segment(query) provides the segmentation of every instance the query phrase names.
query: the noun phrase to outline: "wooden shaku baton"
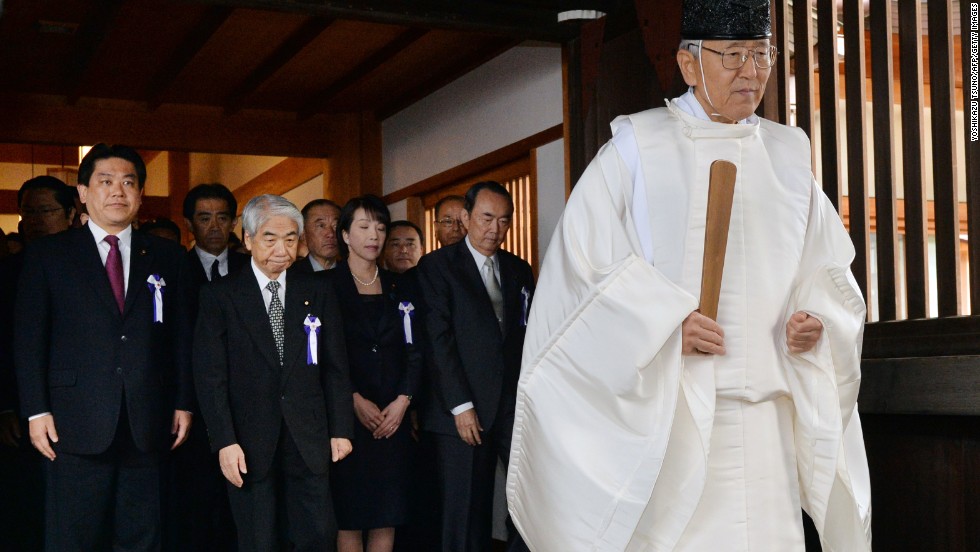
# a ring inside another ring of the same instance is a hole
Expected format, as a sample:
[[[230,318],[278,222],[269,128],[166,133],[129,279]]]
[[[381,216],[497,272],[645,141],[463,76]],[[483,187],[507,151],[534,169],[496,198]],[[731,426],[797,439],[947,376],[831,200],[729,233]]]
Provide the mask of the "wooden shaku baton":
[[[737,169],[733,163],[723,160],[716,160],[711,164],[706,219],[702,280],[699,312],[713,320],[717,320],[719,298],[727,246]]]

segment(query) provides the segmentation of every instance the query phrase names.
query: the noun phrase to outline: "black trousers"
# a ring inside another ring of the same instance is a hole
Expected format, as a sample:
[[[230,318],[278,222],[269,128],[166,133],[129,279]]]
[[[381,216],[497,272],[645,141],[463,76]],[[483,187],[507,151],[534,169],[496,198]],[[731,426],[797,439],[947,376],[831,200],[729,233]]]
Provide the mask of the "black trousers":
[[[428,434],[434,444],[438,500],[440,513],[440,528],[441,550],[445,552],[489,552],[492,547],[492,529],[493,495],[496,467],[499,458],[507,465],[509,458],[513,421],[506,418],[495,420],[494,426],[481,434],[482,445],[474,446],[466,444],[458,435]]]
[[[0,446],[0,550],[7,552],[35,552],[43,549],[44,521],[44,503],[45,487],[43,474],[47,460],[38,453],[31,443],[26,423],[21,423],[21,437],[16,447]]]
[[[240,488],[227,483],[228,494],[238,534],[238,549],[242,552],[268,552],[282,549],[299,552],[332,551],[336,549],[336,524],[327,473],[315,474],[307,467],[287,427],[283,422],[272,467],[267,473],[257,477],[250,473],[243,475],[244,485]],[[248,466],[247,452],[245,461]]]
[[[221,472],[216,453],[210,451],[206,427],[200,415],[195,417],[188,439],[184,444],[171,452],[163,467],[163,551],[168,552],[231,552],[236,550],[236,531],[230,508],[225,479]]]
[[[161,508],[160,503],[160,453],[140,451],[134,444],[128,420],[123,406],[113,443],[105,452],[95,455],[74,455],[59,450],[55,442],[56,459],[52,462],[46,461],[46,549],[50,552],[112,550],[123,551],[155,551],[160,549]]]

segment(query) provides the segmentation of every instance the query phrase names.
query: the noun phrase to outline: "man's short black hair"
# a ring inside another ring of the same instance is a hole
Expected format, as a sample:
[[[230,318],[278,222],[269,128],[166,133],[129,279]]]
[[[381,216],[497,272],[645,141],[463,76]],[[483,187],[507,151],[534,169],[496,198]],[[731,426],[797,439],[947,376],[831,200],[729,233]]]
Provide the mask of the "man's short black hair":
[[[343,257],[347,257],[349,253],[349,249],[346,243],[344,242],[342,233],[345,231],[349,232],[353,222],[354,215],[358,209],[362,209],[371,217],[387,227],[390,222],[390,213],[386,205],[381,198],[371,194],[366,194],[352,199],[345,204],[341,211],[336,231],[338,246]]]
[[[28,180],[22,185],[18,192],[17,197],[18,208],[22,207],[23,199],[27,192],[39,190],[51,190],[57,203],[65,210],[66,216],[70,209],[75,208],[75,198],[77,190],[55,177],[49,176],[39,176]]]
[[[104,143],[99,143],[92,147],[82,160],[79,166],[78,175],[78,184],[88,186],[94,171],[96,162],[103,159],[120,158],[132,163],[136,170],[138,181],[137,185],[140,190],[144,189],[146,178],[146,165],[137,151],[131,147],[120,145],[108,145]]]
[[[449,202],[453,201],[457,201],[465,205],[465,198],[461,196],[457,195],[448,195],[438,200],[434,207],[434,212],[438,215],[443,205]]]
[[[227,187],[220,183],[207,183],[197,185],[188,192],[184,199],[182,208],[184,218],[192,221],[196,208],[196,204],[199,200],[210,199],[224,200],[227,204],[232,218],[237,217],[237,201],[234,195]]]
[[[305,222],[308,217],[308,214],[311,209],[323,206],[329,206],[335,208],[338,212],[342,212],[342,208],[334,202],[328,199],[316,199],[309,202],[302,208],[301,213]]]
[[[387,227],[386,243],[387,242],[387,238],[391,236],[393,230],[399,227],[409,227],[415,230],[419,238],[419,244],[422,249],[424,249],[425,243],[424,235],[420,227],[411,221],[405,220],[398,220],[390,223]]]
[[[465,197],[464,207],[467,212],[471,214],[475,204],[478,195],[481,191],[485,190],[505,197],[512,212],[514,208],[513,200],[509,192],[503,185],[496,181],[481,181],[471,186],[466,192]]]

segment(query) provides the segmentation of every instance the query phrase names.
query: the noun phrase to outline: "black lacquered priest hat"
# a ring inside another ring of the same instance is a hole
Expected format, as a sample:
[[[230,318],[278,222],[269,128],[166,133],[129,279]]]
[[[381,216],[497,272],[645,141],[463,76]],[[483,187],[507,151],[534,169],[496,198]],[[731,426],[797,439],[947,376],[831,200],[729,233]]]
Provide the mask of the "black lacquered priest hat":
[[[687,40],[746,40],[767,38],[771,37],[770,0],[684,0],[682,19],[681,38]]]

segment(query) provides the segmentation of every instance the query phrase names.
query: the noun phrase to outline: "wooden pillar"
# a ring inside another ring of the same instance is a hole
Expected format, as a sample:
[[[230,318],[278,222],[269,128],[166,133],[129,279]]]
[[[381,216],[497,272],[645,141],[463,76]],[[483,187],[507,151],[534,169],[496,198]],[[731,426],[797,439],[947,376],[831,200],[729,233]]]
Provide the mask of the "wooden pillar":
[[[168,157],[168,174],[169,178],[168,187],[169,216],[179,227],[184,228],[182,208],[183,201],[189,191],[190,175],[190,169],[189,152],[166,152]],[[182,231],[182,243],[188,247],[192,239],[188,232]]]

